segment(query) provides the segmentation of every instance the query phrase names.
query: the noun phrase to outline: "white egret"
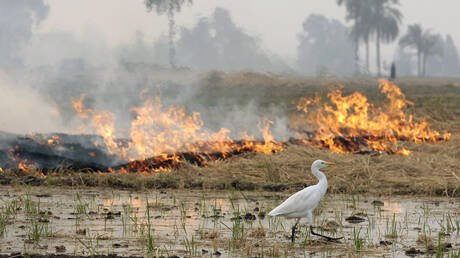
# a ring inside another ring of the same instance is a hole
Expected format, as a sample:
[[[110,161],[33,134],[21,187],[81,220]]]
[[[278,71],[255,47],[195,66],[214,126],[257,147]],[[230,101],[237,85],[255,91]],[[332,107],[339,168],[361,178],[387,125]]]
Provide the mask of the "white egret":
[[[320,181],[315,185],[309,186],[300,191],[297,192],[291,196],[281,204],[272,210],[268,215],[273,216],[278,216],[288,218],[295,218],[296,222],[292,228],[291,241],[294,242],[294,237],[296,228],[301,218],[306,218],[307,222],[310,226],[310,230],[312,234],[326,238],[329,240],[337,240],[342,238],[334,238],[315,233],[313,230],[313,211],[317,206],[327,191],[328,185],[327,179],[324,173],[319,170],[325,168],[335,164],[321,160],[317,160],[312,163],[311,168],[312,174]]]

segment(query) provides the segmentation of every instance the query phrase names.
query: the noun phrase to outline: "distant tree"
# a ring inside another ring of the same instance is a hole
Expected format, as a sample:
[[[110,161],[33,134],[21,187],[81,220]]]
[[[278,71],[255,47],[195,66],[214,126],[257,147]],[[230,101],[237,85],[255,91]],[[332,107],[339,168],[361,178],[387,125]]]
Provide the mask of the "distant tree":
[[[351,31],[350,35],[354,44],[355,57],[355,61],[356,71],[360,72],[359,65],[359,43],[361,36],[359,27],[360,28],[361,27],[359,23],[358,24],[359,18],[360,0],[337,0],[337,3],[339,6],[343,4],[346,8],[347,12],[346,19],[347,21],[354,20],[354,24]]]
[[[265,52],[263,51],[257,38],[245,32],[235,24],[228,10],[221,8],[216,8],[213,17],[214,36],[217,46],[217,50],[221,53],[222,57],[220,61],[225,64],[224,66],[235,69],[239,67],[257,67],[260,69],[265,69],[271,67],[271,62]]]
[[[354,61],[353,54],[353,46],[348,38],[349,31],[345,25],[334,19],[329,19],[321,15],[316,14],[312,14],[303,22],[303,32],[299,35],[298,58],[297,63],[302,72],[309,74],[320,71],[322,72],[327,71],[343,75],[352,73]]]
[[[438,43],[443,40],[439,34],[433,34],[428,30],[424,32],[422,44],[423,42],[422,49],[423,57],[422,66],[423,64],[422,71],[422,75],[426,77],[426,67],[427,59],[431,56],[442,56],[443,54],[443,49],[441,44]]]
[[[353,39],[354,37],[355,41],[358,46],[360,40],[362,40],[365,46],[365,62],[366,72],[370,72],[370,56],[369,43],[372,32],[372,28],[369,23],[362,21],[360,22],[355,24],[352,28],[350,33]]]
[[[169,61],[172,68],[176,68],[175,57],[175,46],[174,42],[175,32],[175,17],[174,19],[175,12],[180,12],[183,5],[187,2],[191,4],[193,3],[193,0],[145,0],[145,4],[149,12],[155,7],[157,14],[161,15],[167,13],[168,18],[169,22]]]
[[[377,75],[381,76],[380,43],[390,43],[395,40],[398,36],[399,32],[399,25],[402,19],[402,13],[394,6],[399,4],[399,0],[376,0],[371,2],[374,4],[370,10],[372,10],[371,14],[372,20],[371,27],[374,29],[376,37],[376,53],[377,71]]]
[[[398,47],[396,53],[396,58],[395,62],[398,74],[401,76],[409,76],[413,75],[413,65],[412,67],[413,61],[413,55],[401,47]]]
[[[371,1],[367,0],[337,0],[338,5],[344,5],[347,10],[347,14],[346,19],[354,21],[351,31],[351,35],[356,45],[361,40],[366,44],[366,67],[369,71],[369,40],[371,36],[375,34],[376,42],[376,53],[377,73],[379,77],[381,73],[380,48],[380,43],[389,43],[395,40],[399,33],[399,25],[402,19],[402,13],[395,6],[399,4],[399,0],[375,0]]]
[[[442,39],[439,34],[434,34],[429,30],[423,30],[420,24],[414,24],[408,26],[408,30],[404,36],[399,40],[399,44],[402,48],[407,47],[415,49],[417,56],[417,72],[418,76],[426,76],[426,63],[429,56],[438,55],[442,55],[443,50],[439,43]]]
[[[447,35],[445,41],[443,51],[443,61],[445,69],[444,70],[445,74],[449,76],[460,76],[460,63],[459,54],[456,46],[451,36],[452,35]]]
[[[408,47],[416,50],[417,60],[417,75],[421,77],[421,70],[422,50],[423,46],[422,45],[423,32],[422,28],[420,24],[412,24],[414,25],[409,25],[406,34],[401,37],[399,41],[399,45],[404,48]]]
[[[211,69],[234,70],[250,69],[262,71],[275,71],[286,70],[284,66],[278,62],[271,60],[271,56],[262,49],[257,38],[247,33],[241,28],[237,26],[233,20],[229,11],[223,8],[218,7],[210,17],[200,19],[195,26],[188,28],[182,28],[180,32],[180,36],[177,42],[177,54],[183,64],[194,68],[207,70]]]
[[[427,71],[429,71],[429,74],[441,76],[456,76],[456,77],[460,76],[460,69],[459,56],[457,48],[451,36],[447,34],[444,39],[439,41],[440,46],[443,51],[443,56],[434,56],[427,60]]]
[[[154,46],[146,43],[144,38],[144,34],[140,31],[136,31],[134,36],[134,40],[129,44],[123,45],[119,45],[115,50],[116,55],[120,62],[125,64],[128,63],[136,63],[151,64],[154,62],[158,63],[158,59],[153,54],[153,50]],[[167,52],[167,42],[164,48],[163,52]],[[166,56],[164,63],[168,63],[168,59]]]
[[[365,56],[366,72],[369,72],[369,41],[372,31],[371,23],[369,22],[371,14],[370,9],[371,5],[371,1],[355,0],[337,0],[337,5],[344,5],[347,11],[346,20],[349,21],[353,21],[353,24],[351,28],[350,35],[355,45],[355,51],[356,59],[359,60],[359,45],[361,40],[365,45]]]
[[[213,35],[210,33],[214,30],[212,22],[210,23],[208,19],[202,18],[193,28],[182,28],[180,34],[180,38],[177,43],[178,53],[181,60],[185,65],[200,69],[213,69],[220,68],[219,59],[219,54],[217,45]]]

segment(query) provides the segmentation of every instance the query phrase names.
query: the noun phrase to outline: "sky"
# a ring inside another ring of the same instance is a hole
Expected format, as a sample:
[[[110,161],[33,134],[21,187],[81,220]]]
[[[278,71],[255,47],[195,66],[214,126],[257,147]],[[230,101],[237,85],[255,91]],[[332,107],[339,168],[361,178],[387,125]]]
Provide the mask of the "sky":
[[[266,51],[279,56],[289,63],[294,62],[296,56],[297,36],[301,31],[302,23],[308,15],[314,13],[337,19],[345,23],[345,7],[338,7],[335,0],[291,0],[287,1],[271,0],[195,0],[192,5],[185,6],[177,16],[177,26],[192,27],[200,17],[208,17],[216,7],[223,7],[230,11],[235,23],[249,33],[256,36],[260,39],[261,45]],[[97,35],[97,39],[111,47],[132,41],[137,30],[145,35],[146,40],[152,41],[168,31],[167,17],[158,15],[154,12],[147,12],[142,0],[47,0],[50,6],[50,12],[48,18],[36,29],[36,33],[45,32],[70,32],[77,37],[84,39]],[[444,35],[448,33],[452,35],[458,48],[460,41],[460,30],[458,26],[460,22],[460,0],[400,0],[401,4],[400,8],[404,15],[403,24],[401,28],[403,33],[408,24],[421,23],[423,27],[431,29]],[[383,59],[391,60],[395,49],[395,44],[382,47]]]

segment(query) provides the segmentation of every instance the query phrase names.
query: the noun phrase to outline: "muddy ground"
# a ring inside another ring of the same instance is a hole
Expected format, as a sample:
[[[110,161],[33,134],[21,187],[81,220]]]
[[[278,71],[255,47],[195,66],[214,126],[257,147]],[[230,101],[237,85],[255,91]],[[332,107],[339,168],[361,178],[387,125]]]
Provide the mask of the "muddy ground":
[[[0,253],[4,255],[32,253],[46,255],[106,255],[115,254],[123,256],[189,257],[193,256],[214,257],[285,257],[370,256],[441,255],[457,258],[460,247],[460,198],[411,197],[392,196],[381,197],[366,195],[340,195],[328,194],[315,213],[316,231],[331,236],[344,236],[340,241],[327,241],[311,234],[305,225],[301,226],[296,236],[296,243],[291,244],[289,237],[293,221],[280,218],[270,218],[265,214],[289,195],[270,192],[228,190],[224,191],[190,190],[143,191],[109,190],[102,188],[83,188],[65,189],[58,187],[8,187],[0,187],[2,208],[0,218],[1,241]]]

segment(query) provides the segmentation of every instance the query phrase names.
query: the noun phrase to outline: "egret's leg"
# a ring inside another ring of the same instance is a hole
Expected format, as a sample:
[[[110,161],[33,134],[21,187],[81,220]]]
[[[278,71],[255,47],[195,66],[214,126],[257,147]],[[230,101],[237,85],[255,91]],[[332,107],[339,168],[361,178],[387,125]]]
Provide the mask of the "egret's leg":
[[[293,227],[292,226],[291,241],[293,244],[295,240],[295,234],[296,228],[300,220],[300,218],[297,218],[295,223]]]
[[[307,221],[308,225],[313,225],[314,223],[313,219],[313,215],[311,211],[307,213]]]
[[[343,238],[344,237],[338,237],[336,238],[327,236],[317,233],[313,231],[313,227],[314,226],[310,225],[310,231],[312,235],[314,235],[322,237],[326,239],[326,240],[333,241],[339,240]]]
[[[307,219],[308,223],[310,226],[310,231],[312,235],[314,235],[322,237],[330,241],[342,239],[343,237],[334,238],[332,237],[327,236],[314,232],[313,229],[314,222],[313,221],[313,216],[312,212],[308,212],[310,213],[307,213]]]

